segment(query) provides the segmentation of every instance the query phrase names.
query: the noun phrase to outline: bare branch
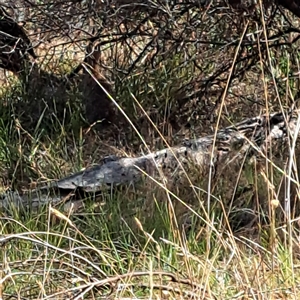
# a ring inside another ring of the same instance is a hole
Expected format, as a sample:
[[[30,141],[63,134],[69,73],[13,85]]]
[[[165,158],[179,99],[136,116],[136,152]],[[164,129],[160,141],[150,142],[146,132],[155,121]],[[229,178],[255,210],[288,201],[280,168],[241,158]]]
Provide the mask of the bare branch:
[[[29,192],[22,196],[13,192],[4,194],[0,200],[0,207],[4,208],[8,208],[11,203],[17,206],[31,206],[35,207],[50,202],[56,203],[63,200],[66,194],[79,189],[89,193],[96,193],[120,185],[136,184],[143,178],[143,174],[147,174],[155,177],[159,176],[159,170],[168,175],[178,173],[190,163],[197,166],[202,172],[203,176],[207,175],[212,160],[213,164],[212,167],[216,168],[223,165],[234,156],[237,159],[242,159],[245,155],[249,156],[267,151],[267,145],[271,141],[275,142],[284,139],[288,133],[292,135],[295,130],[296,123],[300,110],[298,109],[292,109],[286,113],[275,113],[269,116],[266,115],[254,117],[232,126],[227,127],[218,131],[214,142],[214,135],[206,136],[198,139],[185,141],[179,146],[168,148],[162,150],[137,157],[116,158],[115,156],[104,158],[100,164],[93,167],[52,183],[45,187]]]

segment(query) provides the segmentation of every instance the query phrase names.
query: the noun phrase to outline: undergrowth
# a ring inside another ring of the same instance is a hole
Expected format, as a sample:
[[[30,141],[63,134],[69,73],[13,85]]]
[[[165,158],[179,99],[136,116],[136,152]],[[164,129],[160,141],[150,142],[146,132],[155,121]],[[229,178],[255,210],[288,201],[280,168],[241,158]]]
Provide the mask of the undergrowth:
[[[9,211],[0,208],[0,243],[1,247],[0,298],[7,299],[230,299],[297,299],[300,295],[298,208],[299,185],[291,180],[297,177],[297,153],[291,158],[294,164],[288,173],[286,150],[281,149],[275,156],[246,159],[243,163],[227,162],[211,181],[194,165],[175,182],[146,178],[138,185],[108,190],[96,197],[85,194],[78,205],[47,205],[34,210],[22,207],[12,207]],[[137,66],[131,75],[115,75],[116,100],[142,135],[142,142],[128,124],[121,128],[120,140],[116,139],[115,127],[104,128],[100,133],[84,119],[82,104],[78,99],[78,91],[70,89],[63,106],[60,98],[42,99],[41,90],[27,92],[19,81],[12,81],[9,87],[1,92],[0,113],[0,152],[1,194],[11,190],[24,191],[51,180],[58,179],[92,165],[107,154],[136,155],[147,145],[152,149],[167,147],[158,134],[161,133],[171,145],[179,144],[182,138],[212,133],[225,124],[288,104],[296,80],[289,81],[285,89],[277,87],[277,78],[291,73],[289,55],[285,53],[278,61],[271,49],[266,54],[277,68],[265,68],[268,59],[261,56],[257,64],[240,81],[234,80],[231,86],[222,83],[223,97],[216,97],[212,91],[211,104],[216,109],[211,113],[204,111],[207,102],[199,100],[181,104],[181,85],[187,85],[218,66],[210,61],[201,72],[193,67],[198,59],[186,61],[186,55],[180,53],[161,61],[155,68],[143,73],[143,66]],[[257,85],[263,93],[254,104],[246,96],[252,93],[255,98]],[[220,117],[220,123],[211,127],[211,117]],[[292,207],[291,215],[286,214],[286,203]],[[238,45],[228,56],[239,51]],[[289,183],[293,187],[287,195]],[[191,119],[183,117],[185,112]],[[293,149],[290,143],[287,150]]]

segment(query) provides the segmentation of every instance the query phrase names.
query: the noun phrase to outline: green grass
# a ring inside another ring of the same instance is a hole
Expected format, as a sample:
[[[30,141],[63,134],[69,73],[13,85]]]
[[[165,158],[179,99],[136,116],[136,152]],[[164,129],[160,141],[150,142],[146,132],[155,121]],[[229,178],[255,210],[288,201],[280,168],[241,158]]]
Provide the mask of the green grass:
[[[110,293],[116,298],[142,299],[152,297],[175,299],[185,299],[193,295],[203,299],[271,299],[295,299],[299,296],[297,287],[299,283],[297,249],[291,253],[289,246],[284,243],[285,226],[279,226],[279,220],[264,220],[251,227],[237,225],[239,230],[232,232],[234,225],[227,216],[233,191],[228,184],[229,177],[220,177],[214,192],[213,205],[207,217],[206,193],[200,192],[196,195],[182,183],[173,188],[175,193],[181,197],[178,199],[149,180],[144,183],[145,187],[140,190],[129,188],[112,193],[108,192],[95,199],[84,198],[84,208],[78,211],[64,211],[63,206],[53,207],[49,206],[41,208],[36,212],[25,212],[19,209],[11,210],[8,214],[3,212],[0,219],[2,272],[1,283],[3,298],[18,294],[26,298],[54,298],[58,299],[75,298],[81,293],[88,299],[108,297]],[[26,138],[28,148],[20,147],[24,157],[19,160],[18,165],[26,165],[25,173],[34,181],[42,174],[49,178],[56,178],[80,169],[84,160],[80,148],[86,146],[83,141],[76,141],[65,134],[63,129],[57,136],[57,140],[39,138],[39,129],[35,138],[26,134],[20,136],[14,143],[20,142],[20,138]],[[236,212],[236,206],[241,210],[253,209],[253,200],[257,196],[267,195],[268,190],[262,177],[255,173],[255,168],[246,166],[242,172],[241,179],[233,199],[232,215],[241,219]],[[206,184],[195,177],[190,178],[197,187]],[[40,156],[32,149],[43,149],[48,153],[44,156]],[[171,273],[179,282],[170,282],[170,277],[165,276],[164,272]],[[36,168],[28,175],[28,171],[41,159],[38,173]],[[248,183],[254,186],[243,193],[243,185]],[[297,247],[296,232],[293,231],[292,244]],[[76,156],[72,156],[66,149],[72,145]],[[12,141],[13,135],[4,134],[2,139],[8,138]],[[259,187],[255,187],[254,177],[258,179]],[[64,160],[66,171],[62,171],[61,164]],[[269,205],[266,201],[262,209],[266,210]],[[199,196],[203,206],[197,205]],[[198,175],[195,170],[188,175]],[[106,282],[112,280],[112,287]],[[257,208],[256,215],[262,212]],[[3,159],[3,164],[9,160]]]
[[[219,169],[210,186],[210,202],[208,203],[208,177],[195,166],[189,167],[174,180],[157,178],[161,185],[147,177],[136,187],[123,187],[114,191],[108,191],[95,198],[89,195],[80,200],[81,207],[77,209],[60,205],[53,207],[49,204],[34,211],[11,206],[10,211],[0,210],[0,297],[7,299],[15,297],[22,299],[232,299],[297,299],[300,295],[298,202],[299,184],[292,184],[291,195],[286,195],[288,180],[297,177],[297,166],[290,175],[285,171],[286,150],[274,147],[268,157],[273,164],[263,158],[250,160],[232,159]],[[190,60],[186,61],[185,52],[158,62],[156,67],[145,71],[139,64],[129,76],[115,74],[116,100],[141,133],[142,142],[127,123],[120,129],[126,140],[116,140],[113,128],[99,132],[88,126],[83,116],[83,108],[75,88],[68,91],[68,100],[62,106],[59,98],[53,97],[47,106],[39,97],[39,93],[26,94],[20,82],[11,79],[10,86],[1,92],[0,111],[0,151],[1,193],[8,189],[22,191],[41,183],[60,178],[98,162],[101,157],[114,153],[121,155],[138,155],[142,143],[150,145],[152,149],[167,147],[159,132],[172,144],[180,144],[184,135],[200,137],[219,128],[206,119],[208,112],[202,112],[206,106],[217,104],[212,116],[221,116],[221,125],[228,125],[229,120],[238,120],[287,104],[285,96],[295,88],[295,78],[286,85],[279,80],[291,72],[291,57],[281,48],[284,55],[278,58],[271,50],[267,53],[277,68],[266,67],[267,59],[261,60],[243,77],[231,83],[227,97],[219,98],[214,94],[217,84],[208,87],[213,93],[204,92],[203,97],[179,110],[178,103],[187,84],[203,80],[218,68],[219,60],[232,59],[236,50],[228,47],[226,54],[220,47],[213,45],[193,60],[194,47],[190,46]],[[292,215],[285,220],[284,205],[287,198],[292,204]],[[260,97],[261,106],[240,99],[248,95]],[[174,133],[170,120],[172,116],[178,123],[178,137]],[[194,67],[194,62],[203,63],[201,72]],[[225,82],[220,80],[218,88],[226,91]],[[155,128],[149,121],[140,107],[152,118]],[[191,133],[186,133],[186,123],[190,123]],[[219,78],[227,80],[228,72]],[[281,99],[275,98],[277,88]],[[233,94],[234,87],[241,96]]]
[[[1,217],[2,245],[2,254],[3,264],[7,266],[2,277],[5,283],[5,296],[19,292],[24,296],[38,298],[53,295],[61,291],[61,295],[56,297],[63,299],[69,289],[76,293],[84,291],[84,286],[92,287],[93,281],[98,280],[99,287],[112,277],[117,281],[118,275],[129,273],[128,277],[121,279],[113,293],[121,297],[148,298],[151,294],[159,297],[160,293],[156,286],[167,284],[165,279],[153,275],[152,272],[169,272],[180,278],[187,278],[203,288],[212,298],[223,299],[241,298],[274,297],[280,293],[291,293],[292,298],[297,296],[297,291],[292,291],[298,281],[294,261],[290,261],[289,253],[280,241],[276,240],[276,246],[271,249],[268,241],[257,243],[242,236],[236,237],[226,230],[212,223],[208,242],[206,228],[196,229],[188,236],[166,217],[171,215],[166,204],[154,210],[155,221],[144,226],[137,220],[143,213],[143,209],[138,206],[135,218],[131,217],[132,225],[128,224],[124,210],[120,211],[118,205],[102,205],[97,213],[91,213],[88,208],[84,212],[62,215],[54,209],[41,210],[34,216],[26,216],[19,221]],[[201,293],[188,284],[180,285],[181,293],[194,292],[200,297]],[[109,294],[109,286],[93,292],[95,298]],[[147,276],[138,275],[134,277],[135,272],[148,272]],[[170,292],[170,298],[179,298]],[[40,285],[45,289],[42,296]],[[122,199],[112,199],[115,203]],[[30,287],[30,292],[24,293]]]

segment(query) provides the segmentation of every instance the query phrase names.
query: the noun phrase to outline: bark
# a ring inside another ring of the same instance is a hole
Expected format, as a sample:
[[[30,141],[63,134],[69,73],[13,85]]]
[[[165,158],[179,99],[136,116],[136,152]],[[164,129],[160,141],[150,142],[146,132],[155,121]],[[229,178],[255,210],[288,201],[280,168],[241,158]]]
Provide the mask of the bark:
[[[285,8],[291,12],[296,16],[300,18],[300,3],[299,1],[291,0],[277,0],[277,3]]]
[[[285,139],[288,134],[293,135],[296,131],[296,125],[300,110],[296,108],[284,113],[275,113],[271,115],[264,115],[251,118],[232,126],[221,129],[217,131],[216,138],[212,135],[193,140],[183,141],[182,145],[162,150],[137,157],[127,157],[119,158],[114,156],[110,156],[103,159],[100,164],[57,181],[51,183],[47,186],[31,191],[21,195],[17,192],[11,192],[4,194],[0,198],[0,208],[4,208],[9,209],[10,205],[19,206],[31,207],[35,208],[41,205],[49,203],[56,203],[78,190],[93,194],[105,190],[109,190],[118,185],[128,185],[132,184],[136,185],[143,177],[146,173],[157,178],[161,173],[174,175],[191,163],[199,168],[203,176],[207,176],[208,171],[211,165],[215,168],[226,163],[226,160],[234,158],[237,159],[242,158],[246,155],[250,156],[262,152],[266,152],[271,140],[274,144],[279,140]]]

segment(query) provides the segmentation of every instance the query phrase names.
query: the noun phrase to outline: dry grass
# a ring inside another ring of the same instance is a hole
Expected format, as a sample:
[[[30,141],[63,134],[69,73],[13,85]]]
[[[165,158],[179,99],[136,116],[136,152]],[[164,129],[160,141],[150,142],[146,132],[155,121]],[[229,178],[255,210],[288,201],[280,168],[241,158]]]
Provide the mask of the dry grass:
[[[288,150],[272,148],[268,157],[242,163],[233,160],[221,167],[213,179],[193,167],[177,176],[176,181],[148,178],[137,187],[125,187],[105,193],[95,199],[87,194],[83,200],[83,207],[66,211],[60,206],[41,207],[36,213],[19,208],[0,212],[1,251],[0,298],[5,299],[258,299],[298,299],[300,287],[299,256],[299,210],[298,206],[299,184],[292,183],[292,178],[298,182],[297,161],[298,146],[288,142]],[[226,61],[236,67],[234,57],[240,50],[238,46],[233,48],[202,46],[195,61],[204,65],[204,70],[193,69],[193,64],[182,53],[169,57],[151,69],[143,70],[154,54],[150,51],[129,75],[113,72],[108,66],[128,67],[141,51],[148,40],[140,38],[129,45],[120,43],[106,48],[101,59],[103,71],[115,84],[115,99],[141,133],[144,140],[140,140],[129,125],[107,127],[99,133],[94,126],[83,126],[81,106],[74,92],[74,102],[65,107],[68,117],[42,113],[37,123],[29,122],[30,110],[25,111],[26,116],[16,113],[16,108],[23,94],[19,84],[12,80],[2,94],[0,118],[0,171],[2,175],[1,190],[12,189],[23,190],[38,182],[56,179],[89,166],[108,154],[133,155],[144,149],[143,143],[150,145],[151,149],[166,147],[159,133],[171,144],[179,144],[183,137],[202,136],[230,123],[287,105],[296,83],[287,84],[284,89],[280,81],[290,73],[291,59],[288,52],[283,48],[279,59],[273,63],[273,50],[269,49],[245,75],[230,81],[230,70],[219,78],[225,80],[211,86],[200,99],[193,99],[178,109],[177,101],[186,96],[188,83],[195,89]],[[65,59],[66,49],[53,44],[50,50],[39,48],[40,66],[56,74],[68,72],[78,62],[75,56]],[[242,17],[241,28],[222,27],[224,37],[234,33],[241,39],[243,31],[262,24],[248,24]],[[287,202],[292,208],[291,215],[287,214]],[[56,56],[64,52],[64,61]],[[297,153],[288,160],[290,151]],[[189,52],[196,49],[190,46]],[[149,122],[149,116],[155,125]],[[175,112],[171,117],[169,111]]]

